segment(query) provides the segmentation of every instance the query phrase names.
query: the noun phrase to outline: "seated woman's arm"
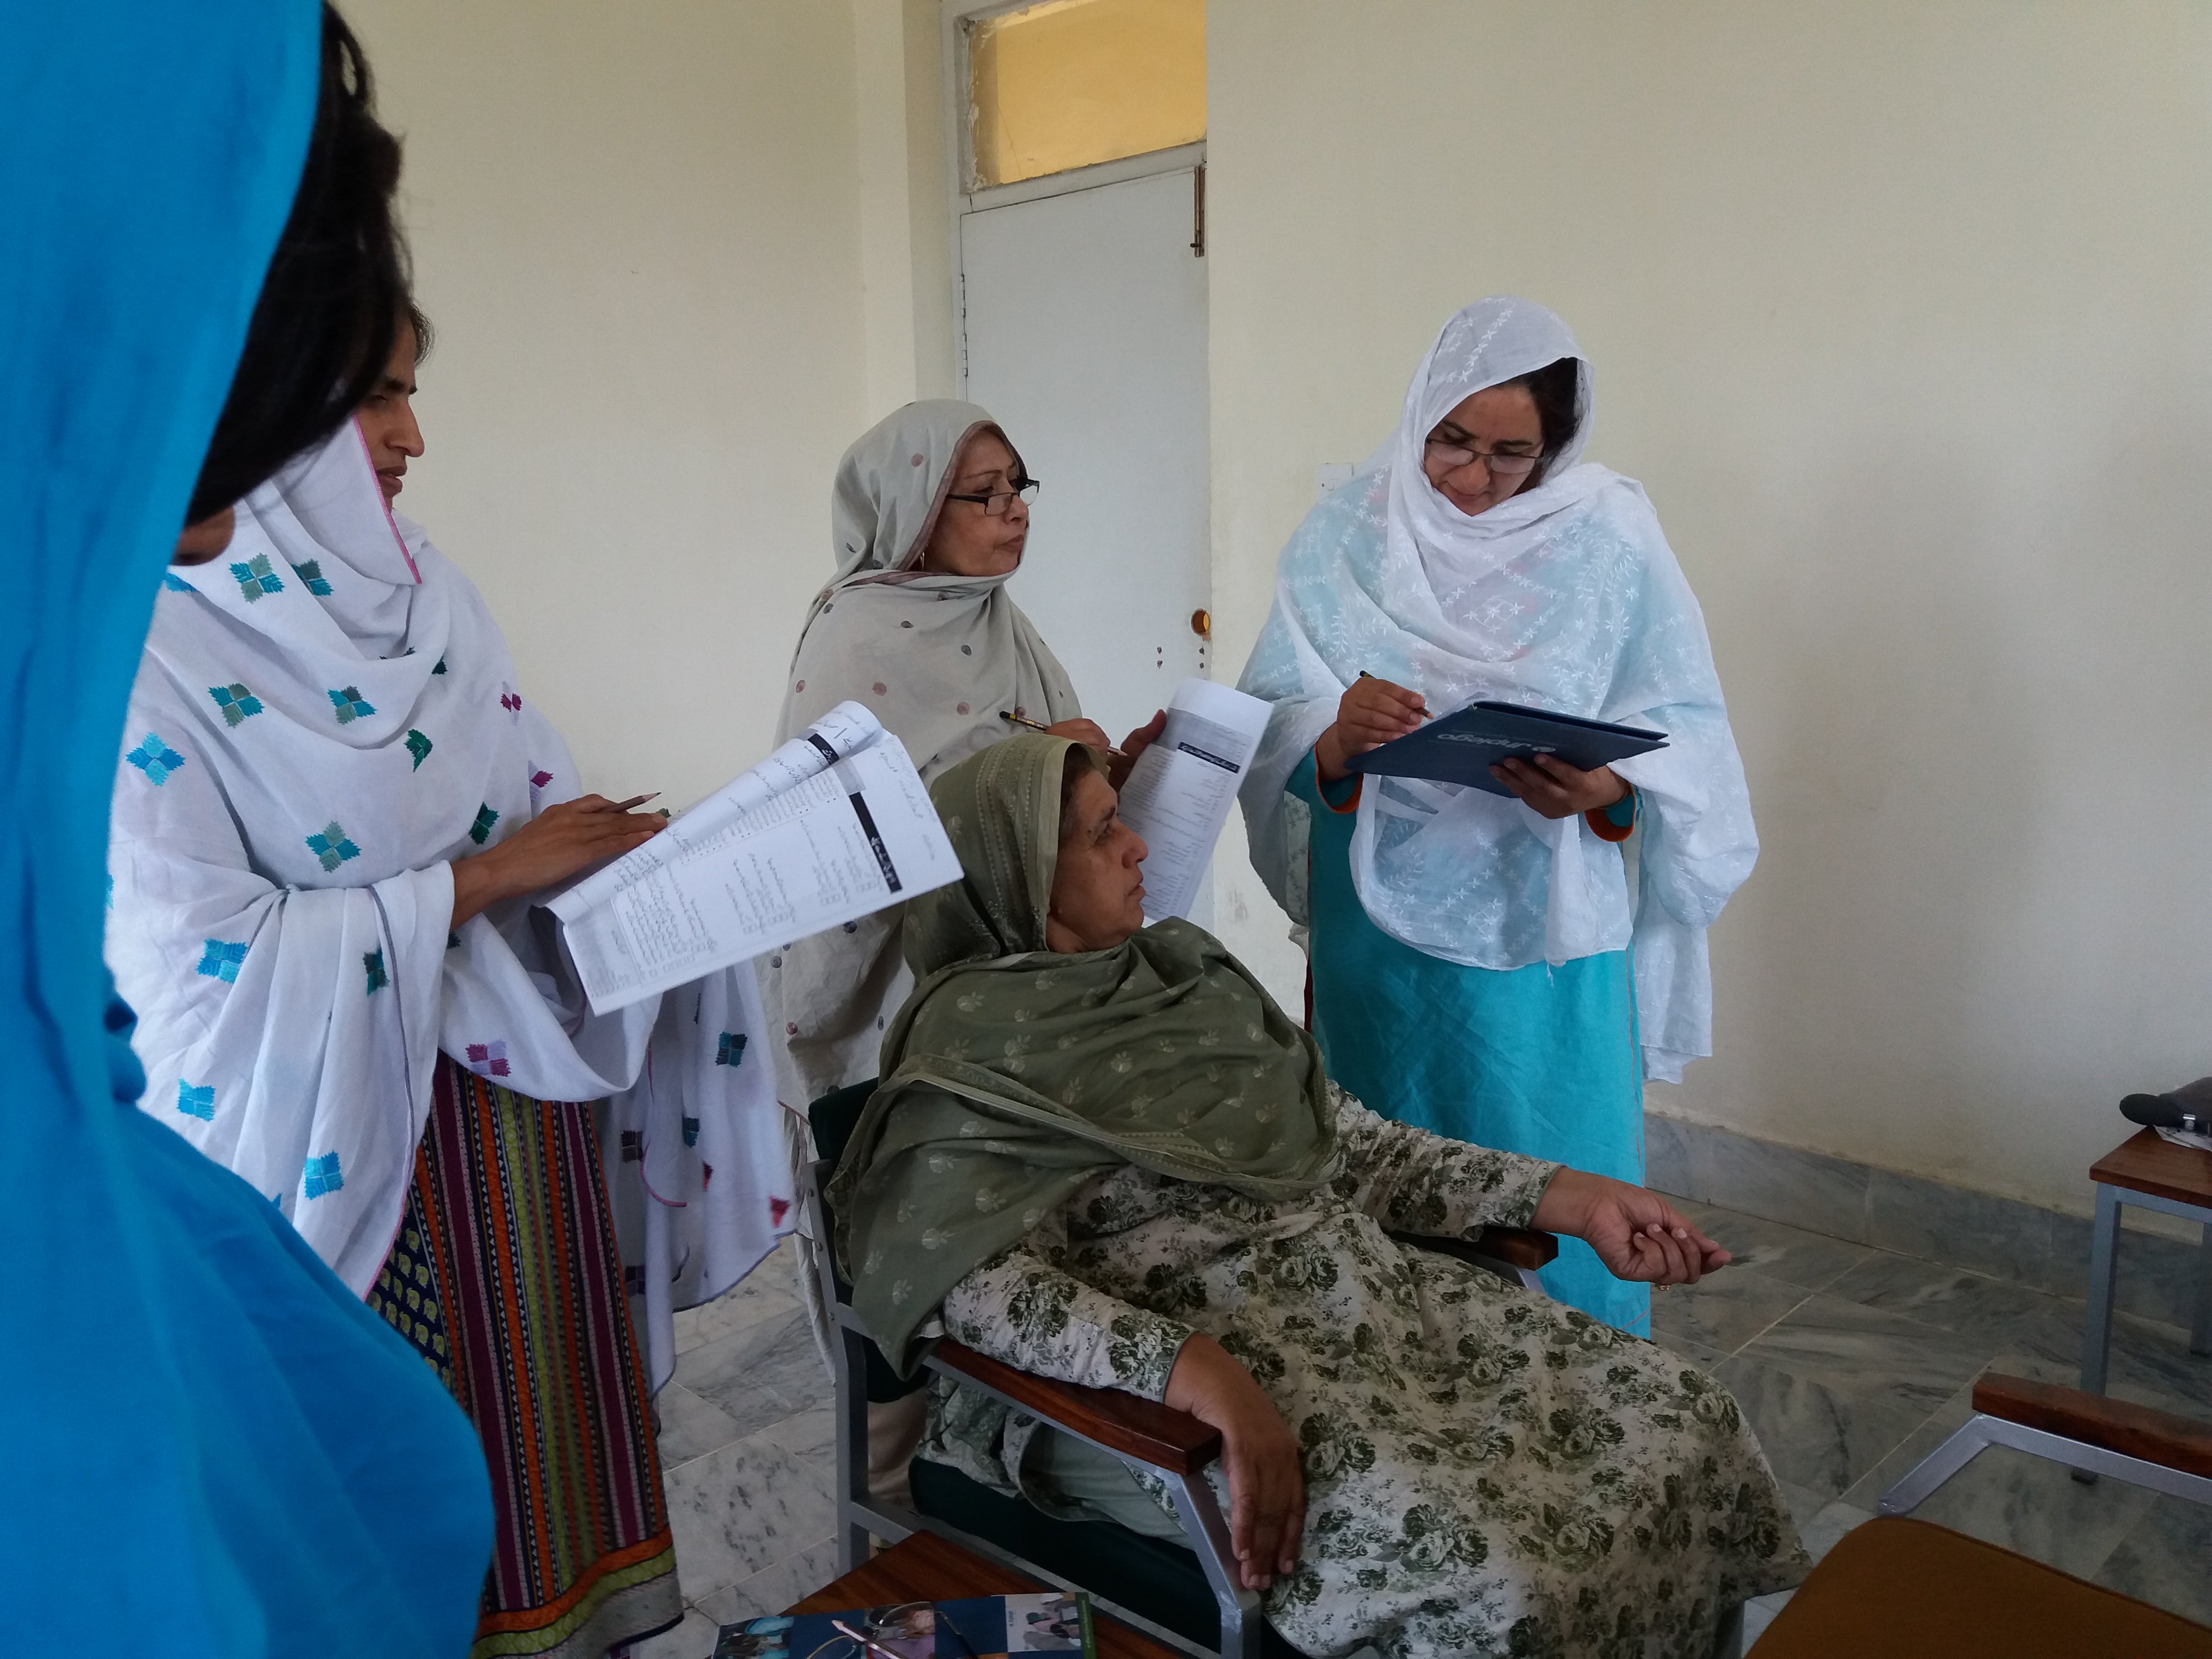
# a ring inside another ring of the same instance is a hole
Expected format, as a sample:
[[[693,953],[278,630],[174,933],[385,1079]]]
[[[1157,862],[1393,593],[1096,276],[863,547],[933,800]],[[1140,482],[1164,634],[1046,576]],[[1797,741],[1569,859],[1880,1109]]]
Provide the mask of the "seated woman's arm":
[[[1526,1227],[1581,1238],[1590,1245],[1610,1271],[1623,1279],[1660,1284],[1692,1283],[1732,1258],[1661,1197],[1644,1188],[1559,1164],[1461,1142],[1383,1119],[1336,1088],[1339,1132],[1346,1158],[1338,1193],[1395,1232],[1467,1239],[1489,1225]]]
[[[1338,1179],[1337,1193],[1393,1231],[1441,1237],[1469,1238],[1486,1226],[1530,1227],[1543,1195],[1561,1165],[1442,1137],[1420,1128],[1384,1119],[1332,1085],[1345,1171]]]
[[[1265,1589],[1275,1571],[1291,1571],[1297,1558],[1304,1515],[1303,1480],[1295,1437],[1279,1413],[1244,1366],[1211,1338],[1171,1319],[1133,1306],[1076,1279],[1018,1245],[961,1279],[945,1297],[941,1314],[949,1334],[969,1347],[1033,1375],[1087,1386],[1120,1389],[1194,1414],[1224,1436],[1223,1463],[1230,1485],[1231,1541],[1248,1588]]]
[[[1164,1401],[1177,1354],[1194,1333],[1188,1325],[1130,1305],[1075,1279],[1018,1244],[961,1279],[945,1297],[941,1314],[949,1334],[969,1347],[1034,1376],[1091,1387],[1119,1389],[1156,1401]]]

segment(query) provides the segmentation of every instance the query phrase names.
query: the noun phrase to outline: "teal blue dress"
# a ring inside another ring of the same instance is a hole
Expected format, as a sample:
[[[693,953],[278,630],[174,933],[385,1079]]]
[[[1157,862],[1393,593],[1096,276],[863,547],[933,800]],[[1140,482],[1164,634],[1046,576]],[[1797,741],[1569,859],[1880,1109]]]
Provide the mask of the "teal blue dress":
[[[1352,882],[1350,848],[1356,818],[1345,810],[1358,780],[1328,786],[1324,800],[1310,753],[1292,773],[1288,788],[1311,809],[1310,894],[1313,1028],[1332,1079],[1378,1114],[1461,1140],[1551,1160],[1635,1183],[1643,1181],[1642,1073],[1628,952],[1622,951],[1503,971],[1466,966],[1427,955],[1386,934],[1369,919]],[[1540,1274],[1547,1292],[1609,1325],[1650,1336],[1650,1287],[1616,1279],[1583,1241],[1562,1238],[1558,1259]]]

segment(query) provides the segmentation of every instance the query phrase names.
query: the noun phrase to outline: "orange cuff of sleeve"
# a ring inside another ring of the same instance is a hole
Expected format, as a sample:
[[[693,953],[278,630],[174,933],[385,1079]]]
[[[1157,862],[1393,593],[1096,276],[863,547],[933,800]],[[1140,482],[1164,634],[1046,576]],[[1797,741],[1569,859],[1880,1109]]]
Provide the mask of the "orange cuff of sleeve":
[[[1364,774],[1352,774],[1352,786],[1349,794],[1340,805],[1331,798],[1330,791],[1333,786],[1322,783],[1316,772],[1316,793],[1332,812],[1340,815],[1349,815],[1357,811],[1364,787]]]
[[[1633,817],[1626,825],[1618,823],[1610,817],[1607,809],[1594,809],[1583,814],[1584,820],[1593,833],[1604,842],[1614,843],[1625,842],[1634,831]]]

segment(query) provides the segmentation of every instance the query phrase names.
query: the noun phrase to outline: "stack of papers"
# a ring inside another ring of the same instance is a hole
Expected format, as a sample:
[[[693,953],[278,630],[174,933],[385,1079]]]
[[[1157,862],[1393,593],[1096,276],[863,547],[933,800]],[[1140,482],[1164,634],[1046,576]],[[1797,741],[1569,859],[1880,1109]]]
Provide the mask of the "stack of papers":
[[[924,787],[902,744],[861,706],[848,702],[684,814],[653,839],[550,899],[592,1009],[602,1015],[755,957],[778,945],[850,921],[960,878],[962,870]]]

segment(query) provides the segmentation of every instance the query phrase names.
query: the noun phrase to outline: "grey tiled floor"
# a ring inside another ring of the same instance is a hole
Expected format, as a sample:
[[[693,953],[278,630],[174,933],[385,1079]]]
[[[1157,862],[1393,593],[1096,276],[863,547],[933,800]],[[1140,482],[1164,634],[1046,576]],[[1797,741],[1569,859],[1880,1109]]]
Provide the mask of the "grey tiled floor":
[[[1881,1493],[1970,1415],[1971,1382],[1986,1367],[2060,1383],[2077,1381],[2083,1305],[2008,1283],[1707,1206],[1682,1206],[1736,1255],[1735,1263],[1698,1286],[1656,1294],[1653,1323],[1657,1340],[1710,1368],[1744,1407],[1815,1556],[1874,1514]],[[1999,1449],[1985,1452],[1919,1509],[1917,1516],[2000,1545],[2200,1621],[2212,1624],[2212,1578],[2202,1568],[2212,1540],[2212,1510],[2107,1480],[2085,1487],[2056,1465]],[[2190,1356],[2185,1330],[2121,1315],[2116,1321],[2109,1389],[2116,1397],[2212,1420],[2212,1359]],[[1788,1598],[1781,1595],[1753,1604],[1747,1631],[1755,1637]]]
[[[793,1283],[793,1252],[788,1243],[730,1294],[702,1308],[676,1315],[678,1363],[675,1378],[659,1395],[664,1474],[688,1615],[679,1627],[637,1647],[637,1659],[705,1659],[720,1624],[780,1610],[836,1577],[832,1498],[834,1454],[830,1383],[807,1329]]]
[[[1872,1515],[1881,1492],[1969,1415],[1970,1383],[1984,1367],[2071,1383],[2078,1368],[2082,1305],[2008,1283],[1707,1206],[1683,1206],[1737,1255],[1735,1263],[1698,1286],[1659,1293],[1653,1322],[1659,1340],[1712,1370],[1742,1402],[1815,1555]],[[689,1613],[682,1627],[640,1647],[639,1659],[704,1659],[719,1623],[781,1608],[834,1576],[830,1389],[795,1297],[787,1247],[726,1298],[678,1318],[678,1376],[659,1398],[666,1481]],[[2108,1480],[2081,1486],[2055,1466],[2000,1449],[1986,1452],[1920,1510],[1918,1516],[2019,1552],[2212,1625],[2212,1510]],[[2184,1330],[2122,1316],[2116,1322],[2111,1388],[2116,1396],[2212,1420],[2212,1360],[2190,1356]],[[1747,1626],[1755,1636],[1787,1597],[1754,1603]]]

